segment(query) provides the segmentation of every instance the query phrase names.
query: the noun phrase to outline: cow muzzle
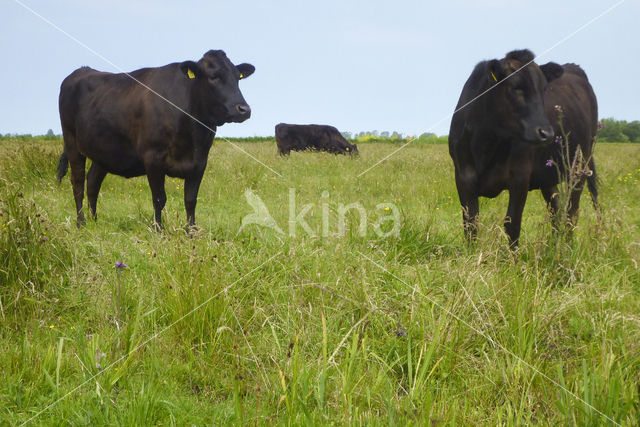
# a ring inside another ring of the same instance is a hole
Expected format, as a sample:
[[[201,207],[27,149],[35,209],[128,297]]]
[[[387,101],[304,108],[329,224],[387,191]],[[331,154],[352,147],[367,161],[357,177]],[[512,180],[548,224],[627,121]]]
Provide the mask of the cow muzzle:
[[[236,123],[242,122],[250,118],[251,114],[251,108],[246,104],[236,104],[233,112],[230,119],[231,122],[238,122]]]
[[[555,134],[553,128],[550,126],[542,126],[544,127],[540,127],[536,128],[536,134],[539,141],[540,142],[550,142],[553,138]]]
[[[250,116],[251,112],[251,110],[249,106],[245,104],[237,104],[235,108],[236,108],[237,113],[238,113],[241,115],[246,115]]]
[[[552,142],[555,135],[553,127],[550,125],[545,125],[541,126],[529,127],[525,132],[523,136],[526,141],[532,144],[536,144],[544,145]]]

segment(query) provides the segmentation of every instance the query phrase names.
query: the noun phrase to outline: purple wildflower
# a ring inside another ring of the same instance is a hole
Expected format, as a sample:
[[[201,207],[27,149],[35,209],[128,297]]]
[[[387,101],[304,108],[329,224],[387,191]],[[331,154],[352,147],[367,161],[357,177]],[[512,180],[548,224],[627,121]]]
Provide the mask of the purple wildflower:
[[[115,264],[116,268],[121,269],[129,267],[127,265],[121,261],[117,261]]]
[[[398,329],[393,331],[392,332],[398,337],[402,337],[407,335],[407,333],[405,329],[401,327],[398,327]]]
[[[604,122],[600,121],[599,121],[597,126],[598,126],[599,129],[601,129],[606,127]]]
[[[563,137],[558,135],[558,136],[555,137],[554,141],[556,144],[561,142],[563,139]]]
[[[548,167],[552,167],[553,163],[551,159],[548,159],[545,164],[547,168]]]

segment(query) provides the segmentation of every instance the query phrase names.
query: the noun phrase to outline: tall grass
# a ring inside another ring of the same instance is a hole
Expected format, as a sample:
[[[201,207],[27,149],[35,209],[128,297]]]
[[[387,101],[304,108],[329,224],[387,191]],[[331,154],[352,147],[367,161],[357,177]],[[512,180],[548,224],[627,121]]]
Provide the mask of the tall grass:
[[[61,148],[60,141],[18,140],[0,142],[0,372],[0,421],[15,425],[32,419],[37,424],[156,424],[417,425],[500,424],[637,425],[639,421],[640,301],[639,291],[640,227],[640,148],[628,144],[596,146],[601,186],[602,221],[585,202],[572,240],[554,235],[542,198],[532,192],[525,211],[520,250],[511,252],[501,227],[507,197],[481,201],[479,242],[469,247],[463,241],[460,209],[445,145],[410,145],[359,179],[356,175],[397,147],[377,142],[361,147],[359,160],[318,153],[293,153],[288,159],[278,157],[273,141],[240,144],[284,176],[279,178],[224,142],[215,144],[196,207],[199,232],[186,235],[181,180],[167,180],[166,232],[153,233],[151,197],[145,178],[106,177],[98,204],[98,219],[77,230],[70,182],[55,183],[55,168]],[[259,196],[282,229],[287,231],[289,188],[296,188],[296,206],[315,205],[305,219],[316,232],[322,229],[322,200],[328,202],[330,230],[336,232],[338,205],[359,202],[370,213],[379,202],[395,203],[403,214],[399,236],[382,239],[368,226],[365,237],[357,234],[358,218],[347,218],[347,234],[310,237],[299,228],[295,238],[253,225],[238,233],[243,217],[252,212],[243,195],[248,187]],[[114,266],[119,259],[129,266],[122,271]]]

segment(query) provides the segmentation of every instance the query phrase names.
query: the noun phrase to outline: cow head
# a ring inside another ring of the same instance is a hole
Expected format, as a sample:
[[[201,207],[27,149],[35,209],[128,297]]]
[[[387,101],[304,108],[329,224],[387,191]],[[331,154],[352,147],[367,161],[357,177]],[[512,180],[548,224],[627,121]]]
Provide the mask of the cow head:
[[[220,50],[209,50],[198,62],[186,61],[180,64],[180,68],[187,79],[193,80],[196,90],[202,114],[215,125],[219,126],[225,123],[236,122],[243,122],[251,116],[251,110],[244,98],[239,88],[239,80],[250,76],[256,70],[253,65],[244,63],[236,66],[229,60],[224,52]]]
[[[352,144],[347,141],[339,132],[336,128],[333,128],[334,133],[335,132],[333,140],[338,153],[348,154],[351,156],[358,156],[359,154],[358,149],[356,144]]]
[[[563,71],[560,65],[553,63],[546,64],[543,69],[533,62],[534,56],[528,49],[509,52],[504,59],[488,61],[487,66],[486,78],[490,86],[497,86],[489,93],[487,111],[495,118],[499,124],[496,128],[504,136],[536,144],[544,144],[552,141],[554,136],[554,129],[544,112],[544,92],[548,82],[561,76]]]

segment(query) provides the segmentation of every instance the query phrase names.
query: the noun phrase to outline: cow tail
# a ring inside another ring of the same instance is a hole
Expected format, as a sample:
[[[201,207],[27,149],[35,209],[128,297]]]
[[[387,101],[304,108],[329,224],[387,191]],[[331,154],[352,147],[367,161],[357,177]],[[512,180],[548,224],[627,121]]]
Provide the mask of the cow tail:
[[[59,183],[61,182],[63,177],[66,175],[68,168],[68,158],[65,150],[63,152],[60,157],[59,162],[57,169],[58,175],[57,173],[57,178]]]
[[[594,206],[598,211],[598,179],[596,171],[596,167],[595,162],[592,157],[589,161],[589,166],[591,173],[587,178],[587,184],[591,197]]]

